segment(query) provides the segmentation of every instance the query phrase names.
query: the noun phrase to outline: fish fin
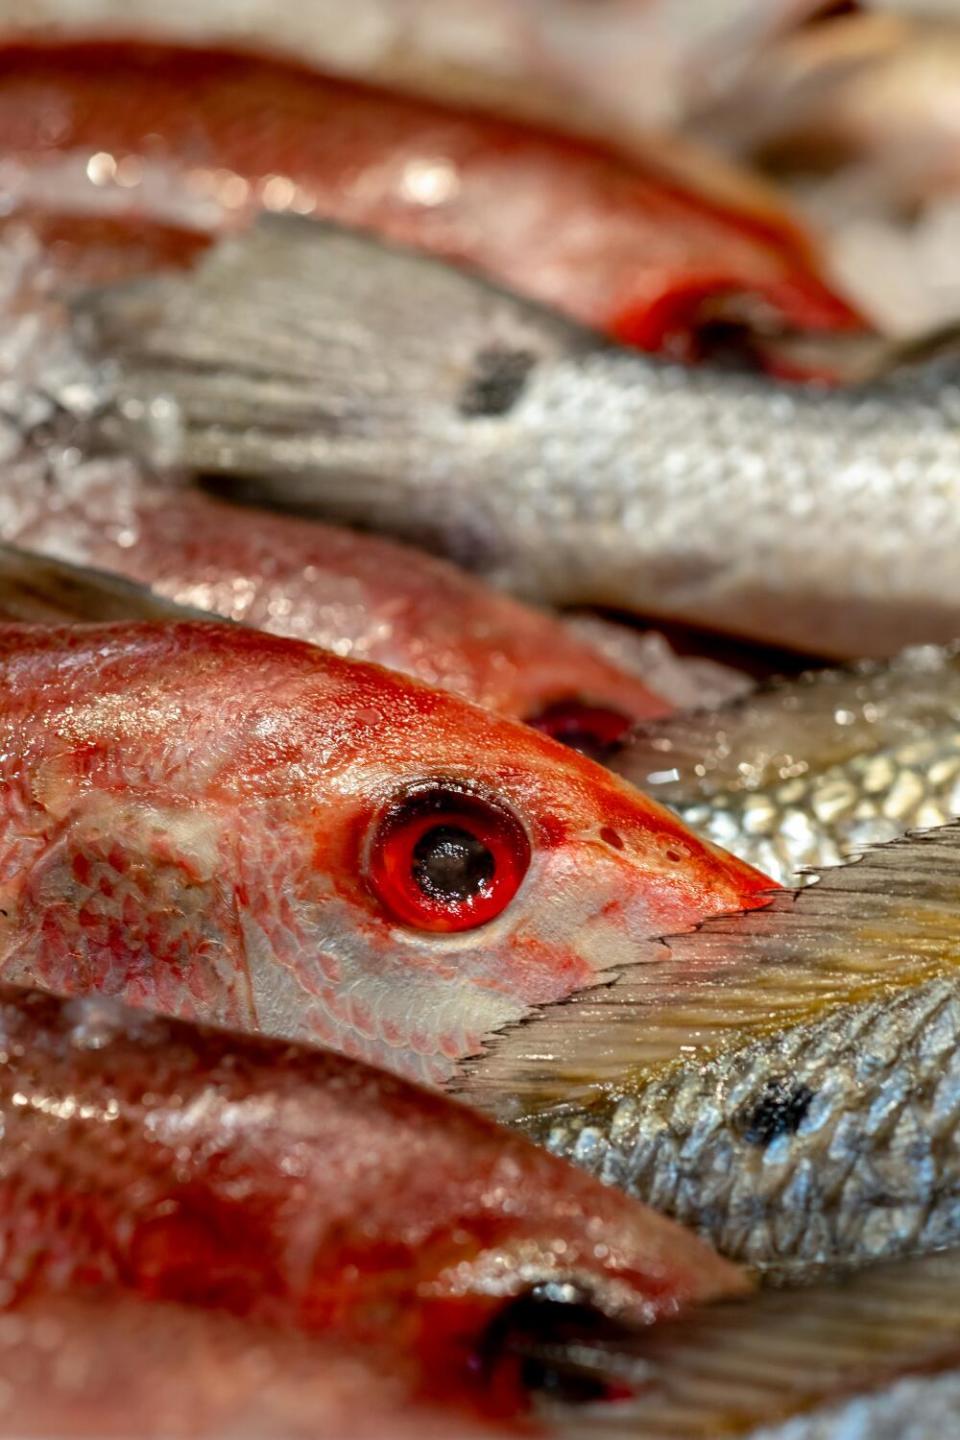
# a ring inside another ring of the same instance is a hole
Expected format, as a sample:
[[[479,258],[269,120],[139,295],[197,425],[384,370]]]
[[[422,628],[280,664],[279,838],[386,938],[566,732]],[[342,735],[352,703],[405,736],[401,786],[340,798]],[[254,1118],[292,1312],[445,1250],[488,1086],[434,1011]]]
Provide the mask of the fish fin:
[[[596,346],[596,339],[570,323],[449,266],[330,224],[274,215],[211,248],[192,272],[103,289],[80,298],[73,311],[79,336],[88,349],[116,363],[116,400],[101,421],[111,438],[132,446],[151,463],[177,461],[198,473],[243,476],[259,496],[298,507],[321,502],[325,512],[368,521],[390,511],[394,527],[402,520],[405,496],[426,484],[434,451],[463,452],[465,435],[478,444],[490,443],[540,362]]]
[[[864,1000],[960,970],[960,824],[953,824],[870,848],[860,860],[823,871],[808,889],[772,892],[767,908],[704,921],[696,931],[639,947],[637,960],[604,985],[533,1012],[525,1021],[493,1038],[484,1054],[462,1063],[451,1089],[467,1101],[509,1119],[532,1115],[564,1102],[585,1101],[641,1083],[644,1074],[680,1059],[709,1058],[798,1020],[817,1017],[854,1000]]]
[[[215,814],[198,815],[189,805],[167,809],[82,793],[82,784],[69,757],[53,756],[31,776],[35,843],[6,899],[0,966],[4,981],[47,989],[59,994],[101,992],[140,1005],[185,1017],[198,1014],[247,1029],[256,1027],[243,941],[229,882],[221,875],[224,838],[230,831]],[[24,822],[18,814],[11,829]]]
[[[746,1299],[716,1302],[678,1319],[661,1323],[638,1340],[591,1346],[592,1375],[620,1377],[637,1386],[637,1397],[618,1406],[589,1411],[590,1422],[579,1434],[597,1436],[701,1437],[727,1434],[732,1413],[736,1416],[735,1434],[740,1435],[861,1396],[877,1393],[905,1376],[932,1376],[960,1367],[960,1250],[951,1250],[819,1278],[800,1287],[767,1290]],[[572,1440],[579,1432],[575,1418],[563,1435]]]
[[[867,661],[768,682],[718,708],[685,713],[636,725],[610,764],[617,773],[666,804],[677,805],[731,791],[753,790],[846,762],[856,755],[871,753],[905,739],[918,738],[949,709],[960,715],[960,648],[925,646],[908,650],[889,662]]]
[[[86,568],[5,544],[0,544],[0,621],[33,624],[92,623],[138,620],[220,619],[203,611],[177,604],[136,583],[103,571]]]
[[[855,332],[848,334],[793,334],[758,343],[757,347],[770,370],[785,377],[808,379],[822,377],[833,385],[857,386],[873,383],[895,372],[960,354],[960,324],[950,322],[914,336],[899,338],[872,332]]]

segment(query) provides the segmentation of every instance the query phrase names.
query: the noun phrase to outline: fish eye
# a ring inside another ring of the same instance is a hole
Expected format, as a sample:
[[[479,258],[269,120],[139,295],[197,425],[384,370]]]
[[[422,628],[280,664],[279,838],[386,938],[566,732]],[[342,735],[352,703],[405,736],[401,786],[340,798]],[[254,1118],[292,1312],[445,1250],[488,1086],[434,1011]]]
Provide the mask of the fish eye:
[[[633,723],[631,717],[615,708],[576,699],[568,699],[554,702],[527,719],[527,724],[593,760],[604,762],[611,758]]]
[[[504,804],[451,782],[434,782],[407,792],[386,811],[375,829],[368,854],[367,873],[372,890],[395,919],[415,929],[449,933],[472,929],[491,921],[504,910],[518,890],[530,862],[530,845],[522,824]]]

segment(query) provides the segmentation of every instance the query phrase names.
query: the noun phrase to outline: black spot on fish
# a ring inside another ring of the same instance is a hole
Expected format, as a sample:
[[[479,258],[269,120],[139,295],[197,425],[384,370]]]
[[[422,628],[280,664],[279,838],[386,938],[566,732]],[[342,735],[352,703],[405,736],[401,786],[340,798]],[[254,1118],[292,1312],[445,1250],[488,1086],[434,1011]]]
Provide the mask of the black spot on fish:
[[[786,1079],[776,1079],[768,1082],[762,1097],[757,1103],[744,1108],[737,1117],[737,1127],[749,1143],[764,1147],[783,1134],[796,1134],[814,1098],[813,1093],[806,1085]]]
[[[473,369],[461,393],[458,405],[459,414],[467,418],[495,417],[505,415],[511,410],[522,393],[537,357],[531,351],[489,347],[476,354]]]

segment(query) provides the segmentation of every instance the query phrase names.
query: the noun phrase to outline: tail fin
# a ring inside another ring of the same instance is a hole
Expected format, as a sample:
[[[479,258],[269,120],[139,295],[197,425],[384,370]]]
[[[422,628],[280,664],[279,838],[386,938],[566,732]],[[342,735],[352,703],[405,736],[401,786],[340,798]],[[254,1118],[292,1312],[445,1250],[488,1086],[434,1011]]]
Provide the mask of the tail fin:
[[[861,860],[822,872],[817,883],[803,890],[773,892],[767,909],[707,920],[694,932],[641,946],[636,963],[624,968],[610,983],[540,1009],[493,1040],[484,1055],[463,1063],[451,1088],[472,1103],[506,1118],[532,1114],[564,1102],[585,1101],[609,1089],[617,1090],[644,1070],[679,1058],[710,1057],[726,1046],[769,1032],[786,1021],[932,979],[960,973],[960,824],[954,824],[871,848]]]

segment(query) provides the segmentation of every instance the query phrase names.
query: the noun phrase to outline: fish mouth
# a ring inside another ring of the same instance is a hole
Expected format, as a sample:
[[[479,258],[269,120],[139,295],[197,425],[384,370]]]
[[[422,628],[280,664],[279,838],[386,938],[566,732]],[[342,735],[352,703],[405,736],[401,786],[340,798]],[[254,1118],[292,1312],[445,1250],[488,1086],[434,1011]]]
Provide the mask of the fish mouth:
[[[610,1313],[579,1281],[555,1279],[532,1285],[509,1300],[490,1321],[477,1348],[477,1363],[485,1383],[496,1388],[508,1379],[532,1400],[572,1405],[618,1400],[632,1393],[647,1379],[648,1367],[632,1353],[627,1364],[617,1362],[624,1346],[636,1341],[639,1328]]]

